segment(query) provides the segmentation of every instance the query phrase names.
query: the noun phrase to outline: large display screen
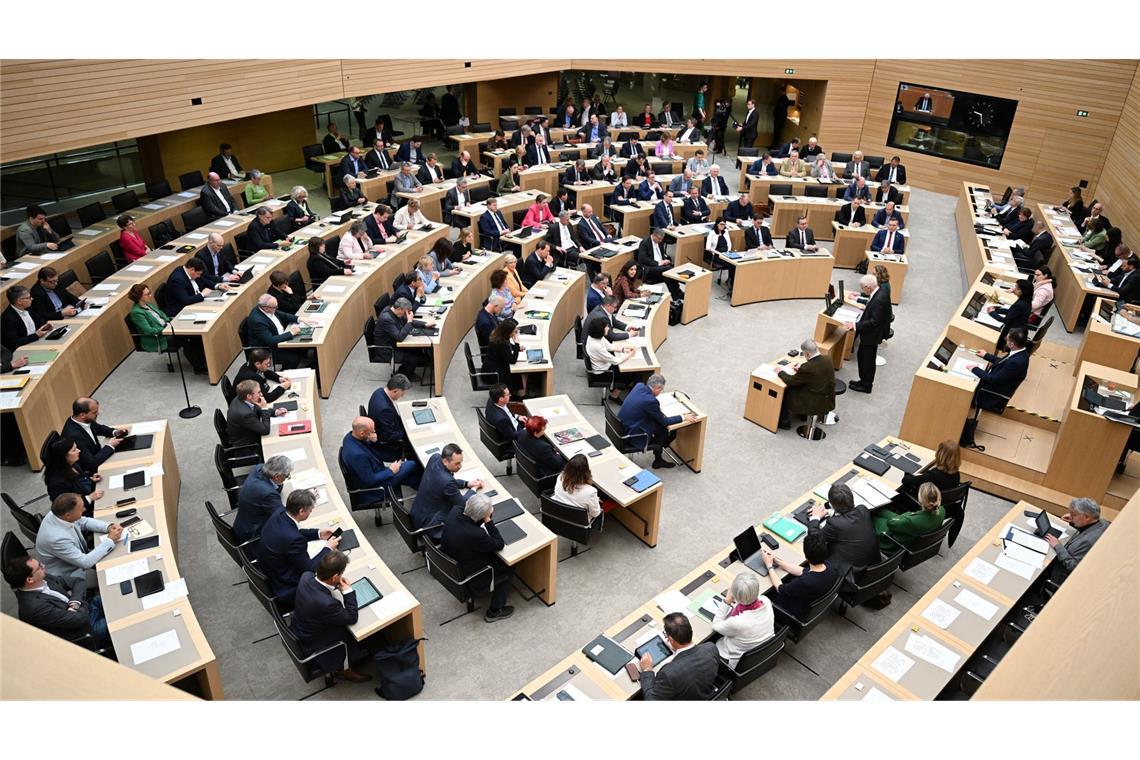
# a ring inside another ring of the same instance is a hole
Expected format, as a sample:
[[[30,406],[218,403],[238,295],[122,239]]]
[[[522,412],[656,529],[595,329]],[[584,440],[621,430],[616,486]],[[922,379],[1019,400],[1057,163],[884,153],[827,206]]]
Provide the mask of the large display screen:
[[[1017,101],[984,95],[900,82],[887,143],[892,147],[996,169],[1000,167],[1017,106]]]

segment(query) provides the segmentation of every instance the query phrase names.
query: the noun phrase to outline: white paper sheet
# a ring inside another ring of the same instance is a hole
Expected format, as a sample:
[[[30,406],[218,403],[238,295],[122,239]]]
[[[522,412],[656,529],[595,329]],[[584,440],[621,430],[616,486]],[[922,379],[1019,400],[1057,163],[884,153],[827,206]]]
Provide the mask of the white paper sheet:
[[[307,459],[307,454],[304,448],[296,448],[280,453],[279,455],[287,457],[294,463]]]
[[[190,191],[184,191],[184,192],[177,193],[178,197],[189,198],[194,198],[200,194]]]
[[[177,631],[172,629],[156,636],[132,644],[130,648],[133,661],[135,665],[140,665],[161,656],[178,650],[181,646]]]
[[[125,268],[124,271],[129,272],[136,272],[143,273],[151,271],[154,267],[145,265],[135,264]]]
[[[1007,525],[1003,534],[1010,541],[1035,553],[1044,555],[1049,551],[1050,547],[1048,543],[1043,539],[1029,533],[1012,525]]]
[[[962,589],[954,599],[955,603],[988,621],[992,619],[999,610],[999,607],[967,589]]]
[[[874,669],[896,683],[904,676],[915,663],[911,659],[891,645],[871,664]]]
[[[412,599],[409,593],[404,590],[398,590],[385,595],[383,598],[369,606],[373,611],[377,618],[382,621],[408,607]]]
[[[146,559],[140,559],[109,568],[105,573],[105,580],[108,585],[113,585],[121,583],[126,580],[130,580],[149,571],[149,561]]]
[[[169,254],[164,254],[156,256],[156,261],[165,263],[170,262],[177,260],[178,256]]]
[[[1041,569],[1045,556],[1015,543],[1008,541],[1004,542],[1003,554],[1034,569]]]
[[[142,206],[142,208],[150,210],[158,210],[164,208],[163,204],[154,203],[150,203]]]
[[[875,702],[893,702],[894,700],[884,692],[872,686],[864,696],[862,701]]]
[[[161,420],[154,420],[135,423],[131,425],[129,430],[130,434],[135,435],[155,434],[159,432],[163,429],[165,422]]]
[[[237,224],[237,221],[225,220],[219,220],[214,222],[214,225],[219,227],[226,228],[231,227]]]
[[[970,577],[988,586],[998,572],[998,568],[986,561],[976,557],[965,569],[965,574]]]
[[[185,579],[180,579],[166,583],[163,591],[146,597],[141,600],[144,610],[148,610],[160,606],[167,604],[177,599],[188,595],[188,591]]]
[[[118,289],[120,285],[119,283],[103,283],[93,286],[92,290],[99,291],[114,291]]]
[[[928,636],[912,633],[908,637],[905,647],[906,651],[927,662],[949,673],[953,673],[962,657]]]
[[[209,235],[206,233],[187,233],[184,237],[189,240],[199,240],[206,239]]]
[[[921,616],[930,621],[942,629],[947,629],[961,613],[959,610],[939,599],[935,598],[927,608],[922,612]]]
[[[655,604],[667,615],[673,612],[680,612],[688,616],[688,610],[689,600],[683,593],[678,590],[670,590],[657,595],[654,599]]]
[[[997,566],[1015,574],[1027,580],[1031,579],[1033,574],[1033,568],[1025,563],[1012,558],[1004,553],[1000,553],[994,562]]]
[[[5,409],[15,408],[19,403],[19,393],[16,391],[5,391],[0,393],[0,408]]]

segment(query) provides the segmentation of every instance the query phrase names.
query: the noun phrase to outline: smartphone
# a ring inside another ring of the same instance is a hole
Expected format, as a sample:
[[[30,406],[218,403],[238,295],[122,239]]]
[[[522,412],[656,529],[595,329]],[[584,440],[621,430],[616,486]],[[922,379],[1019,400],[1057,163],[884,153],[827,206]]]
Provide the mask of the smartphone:
[[[496,490],[489,490],[489,491],[482,495],[489,497],[493,497],[498,495],[498,491]]]
[[[120,591],[122,595],[127,595],[132,593],[133,589],[132,580],[124,580],[119,585]]]
[[[640,679],[640,671],[636,662],[634,660],[626,663],[624,667],[629,677],[632,682],[638,682]]]
[[[133,503],[138,499],[132,496],[121,499],[116,502],[116,506],[125,506]],[[135,510],[131,509],[128,513],[133,514]]]
[[[333,531],[331,537],[335,538],[339,538],[343,533],[343,527],[337,527],[335,531]]]
[[[137,510],[136,508],[132,508],[117,512],[115,515],[116,518],[122,518],[129,517],[136,514]],[[133,496],[132,499],[133,502]]]
[[[601,456],[603,452],[601,451],[596,450],[589,453],[587,457],[594,457]]]

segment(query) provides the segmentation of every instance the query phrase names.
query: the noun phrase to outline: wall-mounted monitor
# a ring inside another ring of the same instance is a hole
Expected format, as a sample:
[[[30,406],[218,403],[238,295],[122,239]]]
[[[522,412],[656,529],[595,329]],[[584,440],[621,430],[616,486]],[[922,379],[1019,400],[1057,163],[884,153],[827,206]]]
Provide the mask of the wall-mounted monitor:
[[[996,169],[1000,167],[1018,103],[1013,100],[909,83],[900,83],[887,141],[889,146],[903,150],[912,151]]]

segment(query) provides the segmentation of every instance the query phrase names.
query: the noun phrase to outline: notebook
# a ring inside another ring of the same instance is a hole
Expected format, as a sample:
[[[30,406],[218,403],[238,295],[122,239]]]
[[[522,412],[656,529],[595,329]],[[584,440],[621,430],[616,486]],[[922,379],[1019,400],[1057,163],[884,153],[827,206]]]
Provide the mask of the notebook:
[[[492,521],[496,526],[523,514],[524,510],[520,503],[515,498],[509,498],[493,505]]]
[[[525,538],[526,534],[524,530],[512,521],[508,521],[510,520],[495,524],[506,546]]]
[[[591,660],[613,675],[617,675],[624,667],[626,663],[634,659],[633,654],[608,636],[600,635],[584,647],[581,651]]]
[[[280,426],[278,432],[279,436],[287,436],[301,434],[310,432],[311,428],[311,421],[307,420],[297,422],[284,424]]]
[[[789,542],[794,542],[807,532],[807,528],[794,519],[789,519],[777,513],[764,521],[763,526],[780,537]]]
[[[646,470],[642,470],[637,474],[622,483],[638,493],[642,493],[662,481],[652,473]]]

